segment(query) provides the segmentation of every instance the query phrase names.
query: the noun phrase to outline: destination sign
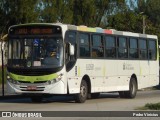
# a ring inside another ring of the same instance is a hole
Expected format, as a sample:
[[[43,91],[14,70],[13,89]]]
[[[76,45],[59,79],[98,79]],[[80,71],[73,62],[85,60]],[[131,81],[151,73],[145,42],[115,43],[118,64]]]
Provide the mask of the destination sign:
[[[10,34],[15,35],[51,35],[61,33],[61,28],[59,27],[54,27],[56,26],[50,27],[45,27],[47,26],[43,27],[37,27],[39,26],[35,27],[27,26],[25,27],[19,27],[11,28],[10,30]]]

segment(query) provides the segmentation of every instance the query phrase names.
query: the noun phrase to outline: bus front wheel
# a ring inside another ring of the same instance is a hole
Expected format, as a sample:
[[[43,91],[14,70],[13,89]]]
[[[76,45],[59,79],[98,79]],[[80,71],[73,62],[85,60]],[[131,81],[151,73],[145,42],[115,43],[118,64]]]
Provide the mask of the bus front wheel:
[[[75,102],[80,103],[84,103],[86,101],[88,94],[88,88],[87,84],[85,80],[82,80],[80,87],[80,93],[79,93],[75,95]]]

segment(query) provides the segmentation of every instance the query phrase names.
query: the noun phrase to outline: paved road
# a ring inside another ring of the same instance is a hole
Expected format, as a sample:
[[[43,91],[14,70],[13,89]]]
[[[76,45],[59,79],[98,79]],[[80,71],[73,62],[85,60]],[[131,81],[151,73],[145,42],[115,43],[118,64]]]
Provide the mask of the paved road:
[[[6,99],[0,100],[0,109],[7,110],[5,111],[11,110],[15,110],[19,111],[24,110],[31,111],[29,110],[41,111],[39,110],[50,111],[94,111],[115,111],[122,110],[124,111],[133,110],[137,107],[145,105],[147,103],[153,103],[160,102],[160,90],[147,90],[143,91],[138,91],[137,95],[135,99],[127,99],[119,98],[119,97],[118,93],[102,93],[98,99],[91,99],[82,104],[75,103],[73,97],[69,96],[57,96],[50,98],[45,98],[43,102],[44,103],[39,104],[35,103],[32,103],[29,98],[24,98]],[[16,109],[15,107],[16,105]]]
[[[58,96],[50,98],[45,99],[43,102],[44,103],[37,104],[39,103],[32,103],[29,98],[18,98],[12,99],[0,100],[0,110],[7,111],[130,111],[134,110],[138,107],[143,106],[147,103],[155,103],[160,102],[160,90],[148,90],[146,91],[138,91],[136,99],[123,99],[118,97],[120,96],[116,93],[109,93],[101,94],[100,98],[99,99],[95,99],[87,100],[84,104],[80,104],[74,103],[73,99],[72,97],[64,96]],[[96,119],[102,119],[107,120],[114,119],[112,118],[82,118],[88,120],[89,119],[95,120]],[[65,118],[55,118],[54,119],[62,120]],[[64,120],[68,120],[73,119],[75,118],[67,118]],[[115,119],[125,119],[120,117],[120,118],[113,118]],[[83,119],[81,118],[77,118],[75,119],[81,120]],[[140,120],[143,120],[144,118],[140,118]],[[128,118],[131,119],[131,120],[136,118]],[[150,120],[149,119],[149,118],[145,118],[146,119]],[[48,118],[46,119],[50,119],[52,118]]]

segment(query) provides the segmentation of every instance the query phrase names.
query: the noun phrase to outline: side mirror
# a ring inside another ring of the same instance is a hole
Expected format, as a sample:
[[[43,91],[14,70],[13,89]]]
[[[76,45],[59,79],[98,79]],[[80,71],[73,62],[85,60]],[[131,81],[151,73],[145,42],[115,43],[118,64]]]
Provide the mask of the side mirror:
[[[74,44],[73,46],[70,42],[69,44],[69,53],[70,55],[74,55],[75,54],[74,51],[75,51]]]

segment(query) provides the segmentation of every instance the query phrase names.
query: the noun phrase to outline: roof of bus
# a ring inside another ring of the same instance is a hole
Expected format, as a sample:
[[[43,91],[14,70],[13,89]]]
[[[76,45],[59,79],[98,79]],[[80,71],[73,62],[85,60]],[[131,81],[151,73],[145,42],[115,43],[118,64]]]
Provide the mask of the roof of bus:
[[[57,25],[63,27],[61,26],[65,26],[70,30],[75,30],[79,31],[88,32],[101,33],[108,34],[113,35],[111,34],[115,35],[130,36],[135,37],[150,38],[154,39],[158,39],[159,38],[155,35],[151,35],[147,34],[136,33],[124,31],[119,31],[112,29],[103,29],[99,27],[94,27],[96,28],[90,27],[89,27],[82,25],[79,26],[67,24],[57,23],[26,23],[28,24],[24,24],[14,25],[10,27],[23,26],[24,26],[28,25],[26,26],[30,25],[28,26],[33,25]]]

